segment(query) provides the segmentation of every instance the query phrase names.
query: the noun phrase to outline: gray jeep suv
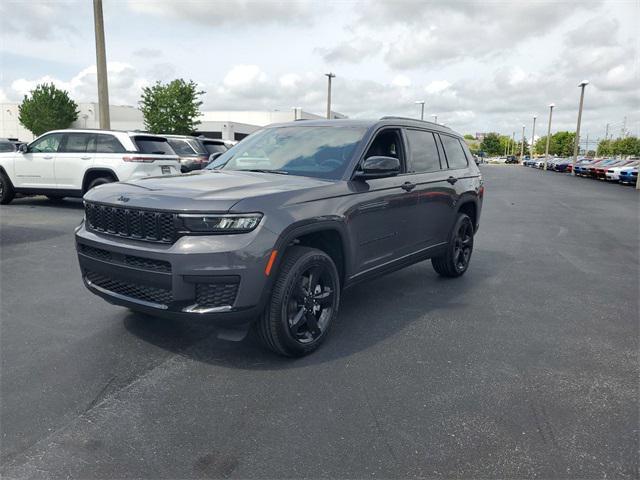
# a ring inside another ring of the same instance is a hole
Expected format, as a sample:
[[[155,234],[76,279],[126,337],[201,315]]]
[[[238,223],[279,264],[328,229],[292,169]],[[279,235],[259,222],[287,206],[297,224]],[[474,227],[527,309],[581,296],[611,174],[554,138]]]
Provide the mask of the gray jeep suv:
[[[255,133],[228,151],[206,169],[188,174],[144,179],[100,186],[85,194],[85,221],[77,228],[76,243],[83,279],[88,289],[112,303],[154,315],[188,319],[196,317],[214,320],[226,334],[242,338],[252,323],[263,344],[281,355],[300,356],[315,350],[325,339],[337,315],[342,291],[361,281],[430,258],[437,274],[456,278],[467,271],[479,222],[484,188],[481,175],[462,137],[440,124],[387,116],[378,121],[345,120],[301,121],[270,126]]]

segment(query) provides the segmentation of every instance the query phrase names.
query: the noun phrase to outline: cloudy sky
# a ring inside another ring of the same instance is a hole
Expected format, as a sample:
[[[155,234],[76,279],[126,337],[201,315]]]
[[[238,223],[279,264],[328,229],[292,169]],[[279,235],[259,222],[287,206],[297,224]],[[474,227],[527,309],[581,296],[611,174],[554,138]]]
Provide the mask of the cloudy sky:
[[[497,131],[508,134],[525,124],[530,136],[532,116],[538,114],[537,134],[546,128],[549,102],[555,102],[554,129],[575,129],[580,80],[590,80],[586,93],[583,134],[601,137],[608,122],[614,135],[620,133],[625,115],[630,133],[638,135],[640,103],[639,52],[640,0],[523,1],[387,0],[371,1],[299,0],[104,0],[110,95],[112,104],[136,105],[142,86],[179,77],[195,80],[206,90],[203,109],[212,110],[277,109],[290,111],[294,105],[321,114],[326,106],[326,71],[334,72],[333,108],[351,117],[377,117],[384,115],[418,116],[417,99],[426,101],[425,113],[463,133]],[[0,5],[0,101],[17,101],[40,81],[51,81],[68,90],[77,101],[96,101],[92,1],[1,0]]]

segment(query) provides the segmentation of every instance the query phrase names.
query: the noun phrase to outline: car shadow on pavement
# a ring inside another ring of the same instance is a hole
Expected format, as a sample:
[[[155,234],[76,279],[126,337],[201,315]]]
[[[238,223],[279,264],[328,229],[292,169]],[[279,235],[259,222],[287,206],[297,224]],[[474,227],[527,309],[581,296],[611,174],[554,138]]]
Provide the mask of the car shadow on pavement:
[[[16,197],[12,202],[10,207],[3,207],[6,208],[11,208],[15,206],[23,206],[42,208],[73,209],[75,210],[83,208],[83,202],[81,198],[70,197],[58,200],[51,200],[44,196],[24,196],[22,197]]]
[[[495,274],[498,268],[497,253],[485,251],[475,254],[476,265],[464,276],[457,279],[446,279],[438,277],[432,269],[429,262],[423,262],[403,270],[356,286],[343,292],[339,316],[324,344],[314,354],[298,359],[289,359],[278,356],[262,347],[252,331],[240,343],[217,339],[217,329],[206,321],[191,321],[162,319],[131,312],[124,319],[125,328],[140,339],[177,354],[198,361],[233,368],[253,370],[273,370],[301,368],[342,358],[366,350],[390,337],[398,334],[416,322],[444,321],[455,316],[460,309],[468,307],[463,299],[466,294],[475,289],[481,289],[484,282]]]

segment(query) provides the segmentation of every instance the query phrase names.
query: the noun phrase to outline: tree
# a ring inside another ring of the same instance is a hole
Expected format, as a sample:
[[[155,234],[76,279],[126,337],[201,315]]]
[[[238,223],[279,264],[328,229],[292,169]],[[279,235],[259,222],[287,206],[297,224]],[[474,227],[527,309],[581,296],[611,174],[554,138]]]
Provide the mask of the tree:
[[[575,132],[557,132],[551,135],[551,138],[549,144],[549,154],[556,156],[567,157],[573,155],[575,136]],[[545,154],[547,137],[545,136],[538,139],[535,143],[534,149],[536,154]]]
[[[504,150],[501,145],[500,136],[496,133],[489,133],[485,135],[483,140],[480,144],[480,150],[484,152],[487,156],[493,156],[503,154]]]
[[[69,97],[68,92],[56,88],[53,83],[37,85],[35,89],[30,92],[30,96],[25,95],[23,100],[19,107],[19,122],[36,136],[40,135],[51,130],[68,128],[78,117],[77,104]]]
[[[201,123],[198,119],[202,102],[198,98],[206,92],[198,90],[197,84],[191,80],[187,82],[182,79],[177,79],[163,85],[160,81],[150,87],[145,87],[139,104],[144,117],[145,128],[153,133],[179,134],[188,135],[193,133],[196,126]]]
[[[465,140],[469,140],[472,141],[476,140],[476,137],[474,135],[470,134],[465,134],[464,137]]]
[[[628,136],[628,137],[600,141],[598,147],[598,154],[603,156],[620,155],[624,156],[627,155],[640,156],[640,138]]]

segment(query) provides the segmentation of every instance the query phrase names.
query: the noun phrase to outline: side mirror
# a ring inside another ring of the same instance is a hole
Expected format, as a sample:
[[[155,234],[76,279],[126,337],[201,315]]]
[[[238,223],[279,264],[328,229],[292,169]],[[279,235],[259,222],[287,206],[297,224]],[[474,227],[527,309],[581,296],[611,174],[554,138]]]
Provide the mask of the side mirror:
[[[23,143],[24,144],[20,144],[18,148],[18,151],[22,153],[27,153],[28,149],[28,148],[27,144]]]
[[[356,175],[355,178],[366,179],[370,179],[388,177],[398,175],[400,172],[400,160],[394,157],[382,156],[372,156],[365,159],[360,166],[360,170],[356,171]]]
[[[209,163],[213,162],[216,159],[224,153],[225,152],[217,152],[210,154],[209,159]]]

